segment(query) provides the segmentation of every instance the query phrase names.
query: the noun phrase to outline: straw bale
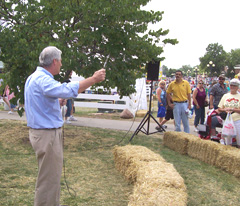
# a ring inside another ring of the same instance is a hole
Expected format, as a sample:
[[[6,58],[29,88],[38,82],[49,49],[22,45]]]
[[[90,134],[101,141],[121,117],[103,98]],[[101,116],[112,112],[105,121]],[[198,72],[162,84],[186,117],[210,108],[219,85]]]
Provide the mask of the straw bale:
[[[136,184],[134,187],[134,191],[132,195],[130,196],[130,200],[128,206],[175,206],[173,205],[182,206],[186,206],[187,204],[187,194],[184,190],[171,187],[167,187],[160,185],[158,187],[152,188],[152,186],[146,183],[147,184]]]
[[[148,163],[147,162],[136,160],[138,159],[134,158],[130,160],[132,161],[131,162],[126,169],[124,175],[127,180],[131,183],[135,183],[136,182],[138,170],[144,165]]]
[[[159,155],[146,148],[147,147],[137,146],[128,145],[123,147],[116,146],[113,151],[114,155],[115,165],[118,170],[131,182],[135,183],[134,187],[134,191],[130,198],[129,206],[139,206],[143,205],[147,206],[170,205],[181,205],[185,206],[187,203],[187,196],[186,189],[183,178],[180,176],[172,164],[168,163]]]
[[[122,147],[116,146],[113,150],[115,165],[116,168],[119,172],[125,176],[127,180],[131,182],[135,182],[136,178],[136,173],[141,165],[142,164],[144,164],[144,162],[155,161],[165,161],[160,155],[153,152],[147,148],[142,146],[136,146],[129,145]]]
[[[186,190],[185,184],[184,183],[184,179],[181,177],[172,164],[166,162],[156,161],[154,162],[148,162],[141,166],[138,171],[137,174],[137,183],[142,184],[147,184],[154,188],[158,187],[160,185],[167,187],[173,187],[177,189],[181,189]]]
[[[147,111],[148,110],[137,110],[136,114],[134,115],[137,117],[144,117],[146,115]]]
[[[194,138],[190,140],[189,139],[187,151],[189,156],[194,157],[192,158],[197,158],[199,153],[201,149],[201,145],[200,147],[201,144],[197,143],[202,140],[199,138]]]
[[[203,140],[199,138],[199,139],[194,140],[190,140],[188,144],[188,154],[189,156],[200,160],[211,165],[215,165],[216,163],[217,158],[219,154],[221,146],[220,144],[212,141],[207,140]]]
[[[157,154],[149,149],[143,146],[129,145],[127,145],[122,147],[120,146],[115,146],[113,150],[114,156],[116,158],[120,156],[126,159],[127,160],[133,158],[137,158],[138,160],[145,161],[166,161],[158,154]]]
[[[231,146],[229,146],[221,145],[220,151],[216,161],[216,166],[232,174],[237,177],[240,177],[240,150]]]
[[[188,134],[184,132],[169,131],[171,132],[168,132],[164,133],[163,140],[163,144],[169,148],[181,154],[187,154],[187,147],[189,139],[196,138],[198,138],[193,135]]]

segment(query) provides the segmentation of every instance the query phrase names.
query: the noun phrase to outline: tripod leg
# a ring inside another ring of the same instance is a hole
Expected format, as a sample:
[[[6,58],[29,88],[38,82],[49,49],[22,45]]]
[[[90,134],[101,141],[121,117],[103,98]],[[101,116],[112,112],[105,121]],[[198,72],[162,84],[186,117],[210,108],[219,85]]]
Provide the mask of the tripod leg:
[[[138,133],[144,125],[149,118],[149,114],[148,111],[139,125],[130,139],[129,142],[133,139],[134,136],[138,134]]]
[[[150,117],[148,112],[148,115],[146,119],[143,123],[141,127],[137,132],[136,135],[140,132],[138,131],[141,131],[142,127],[145,131],[145,135],[146,133],[148,136],[149,132],[149,128],[146,132],[146,128],[145,130],[144,126],[146,123],[147,121],[149,126]],[[142,132],[143,132],[143,131],[142,130]]]
[[[158,121],[151,115],[153,114],[150,114],[151,117],[158,125],[163,131],[167,131],[161,126],[163,125],[160,125]]]

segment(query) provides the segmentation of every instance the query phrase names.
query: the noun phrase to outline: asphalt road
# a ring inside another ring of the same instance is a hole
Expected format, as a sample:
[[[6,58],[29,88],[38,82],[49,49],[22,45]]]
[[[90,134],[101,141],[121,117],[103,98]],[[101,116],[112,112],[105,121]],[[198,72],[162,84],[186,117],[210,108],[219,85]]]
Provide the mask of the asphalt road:
[[[74,117],[79,121],[73,121],[72,120],[71,125],[78,126],[90,127],[101,128],[117,130],[129,131],[127,130],[133,131],[133,132],[137,130],[139,126],[148,134],[156,132],[155,126],[156,128],[157,124],[150,118],[151,120],[148,126],[148,121],[141,127],[140,122],[138,121],[128,120],[130,121],[122,120],[103,119],[99,118],[79,117]],[[8,114],[8,111],[0,111],[0,119],[6,119],[17,120],[26,121],[26,116],[21,117],[15,112],[12,114]],[[174,131],[174,127],[173,123],[166,123],[167,128],[166,131]],[[190,133],[197,136],[198,135],[194,130],[194,126],[190,126]],[[161,135],[163,133],[157,133]],[[149,125],[149,130],[148,128]],[[183,126],[182,129],[183,131]]]

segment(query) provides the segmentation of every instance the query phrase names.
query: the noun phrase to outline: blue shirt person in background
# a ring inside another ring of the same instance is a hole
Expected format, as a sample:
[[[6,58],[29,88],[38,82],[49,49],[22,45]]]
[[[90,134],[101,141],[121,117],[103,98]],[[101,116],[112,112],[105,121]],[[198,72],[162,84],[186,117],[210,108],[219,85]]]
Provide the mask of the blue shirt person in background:
[[[59,98],[66,99],[75,97],[89,87],[96,83],[103,81],[105,78],[105,69],[101,69],[97,71],[90,77],[80,82],[61,83],[55,80],[54,79],[54,75],[60,74],[60,69],[62,65],[61,58],[62,53],[58,48],[51,46],[44,48],[39,57],[39,61],[40,65],[33,74],[30,75],[26,81],[24,94],[25,102],[25,108],[27,120],[27,125],[29,128],[29,136],[31,144],[36,154],[38,162],[38,174],[35,191],[34,206],[47,205],[60,205],[60,182],[63,163],[63,140],[62,131],[63,121],[60,107]]]

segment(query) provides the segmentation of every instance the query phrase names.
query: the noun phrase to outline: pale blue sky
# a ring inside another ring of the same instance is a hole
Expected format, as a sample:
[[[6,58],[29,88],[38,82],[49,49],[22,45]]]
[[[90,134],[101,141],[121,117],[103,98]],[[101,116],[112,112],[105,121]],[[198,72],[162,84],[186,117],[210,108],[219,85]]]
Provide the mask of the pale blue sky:
[[[167,37],[170,38],[177,38],[180,43],[174,46],[170,45],[165,45],[163,54],[166,58],[161,65],[165,65],[169,68],[173,68],[177,69],[184,65],[195,66],[199,64],[199,57],[204,56],[207,46],[211,43],[217,43],[221,44],[226,52],[230,52],[233,49],[240,48],[240,6],[240,1],[238,0],[183,0],[153,0],[143,9],[158,11],[164,11],[163,18],[161,22],[155,25],[151,26],[151,28],[158,28],[169,29],[170,31]]]

